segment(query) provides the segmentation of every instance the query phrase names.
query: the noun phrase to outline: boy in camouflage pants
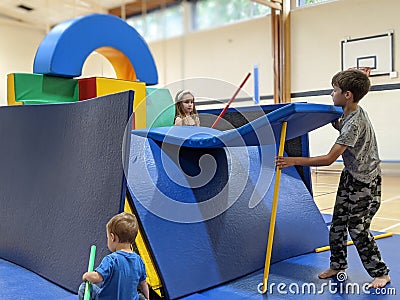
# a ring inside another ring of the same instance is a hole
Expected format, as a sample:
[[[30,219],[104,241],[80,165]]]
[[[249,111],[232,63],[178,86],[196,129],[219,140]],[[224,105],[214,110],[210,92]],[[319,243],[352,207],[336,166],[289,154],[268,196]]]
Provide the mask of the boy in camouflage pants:
[[[374,278],[368,287],[381,288],[390,282],[389,270],[382,259],[376,243],[370,232],[371,221],[380,206],[381,198],[381,175],[380,162],[374,130],[366,112],[357,104],[368,92],[370,88],[370,82],[367,74],[359,70],[352,69],[337,73],[332,79],[333,90],[331,94],[335,106],[343,107],[343,114],[341,118],[333,122],[333,126],[341,133],[328,154],[315,157],[287,157],[277,156],[276,161],[277,168],[284,168],[296,165],[311,166],[327,166],[332,164],[341,154],[344,162],[344,168],[342,172],[338,188],[329,238],[331,251],[330,268],[319,274],[319,278],[324,279],[334,276],[347,268],[347,233],[348,231],[356,247],[362,262],[369,275]]]

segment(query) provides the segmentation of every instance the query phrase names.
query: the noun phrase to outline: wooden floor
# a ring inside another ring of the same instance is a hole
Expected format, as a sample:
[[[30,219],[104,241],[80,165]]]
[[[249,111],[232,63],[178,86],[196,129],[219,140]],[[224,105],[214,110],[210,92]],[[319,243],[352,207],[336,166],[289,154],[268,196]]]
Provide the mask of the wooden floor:
[[[371,226],[371,230],[383,232],[392,232],[400,235],[400,164],[392,164],[383,166],[382,167],[382,201],[381,206],[374,218]],[[327,214],[332,214],[341,170],[340,165],[339,167],[327,169],[321,168],[312,168],[312,177],[315,202],[322,213]]]

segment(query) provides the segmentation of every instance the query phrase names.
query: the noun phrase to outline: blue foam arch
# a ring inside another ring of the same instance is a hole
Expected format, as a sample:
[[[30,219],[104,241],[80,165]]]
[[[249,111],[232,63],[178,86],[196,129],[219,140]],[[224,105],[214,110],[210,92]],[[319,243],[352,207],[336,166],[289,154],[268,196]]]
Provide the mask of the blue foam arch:
[[[35,73],[66,77],[77,77],[81,75],[82,68],[85,61],[89,54],[98,48],[106,46],[115,48],[125,54],[131,62],[136,74],[138,80],[149,85],[153,85],[158,83],[158,75],[156,66],[152,55],[145,41],[136,30],[121,19],[112,15],[98,14],[93,14],[86,16],[80,17],[63,22],[54,27],[46,36],[40,44],[35,57],[33,71]]]
[[[343,111],[339,108],[331,105],[303,103],[291,103],[265,115],[247,124],[235,129],[224,131],[203,127],[186,126],[164,127],[139,130],[132,130],[133,134],[166,143],[194,148],[217,148],[229,146],[254,146],[275,144],[279,139],[282,122],[288,122],[286,138],[288,140],[300,136],[327,124],[340,117]]]

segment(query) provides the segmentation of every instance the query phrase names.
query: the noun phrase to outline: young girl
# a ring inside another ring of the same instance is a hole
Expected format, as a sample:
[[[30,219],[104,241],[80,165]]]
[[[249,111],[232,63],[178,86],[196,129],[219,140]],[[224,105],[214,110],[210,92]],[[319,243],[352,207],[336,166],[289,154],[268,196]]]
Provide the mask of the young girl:
[[[182,91],[178,92],[175,98],[175,107],[176,111],[174,125],[181,126],[200,126],[200,122],[195,105],[194,98],[193,94],[187,90]]]

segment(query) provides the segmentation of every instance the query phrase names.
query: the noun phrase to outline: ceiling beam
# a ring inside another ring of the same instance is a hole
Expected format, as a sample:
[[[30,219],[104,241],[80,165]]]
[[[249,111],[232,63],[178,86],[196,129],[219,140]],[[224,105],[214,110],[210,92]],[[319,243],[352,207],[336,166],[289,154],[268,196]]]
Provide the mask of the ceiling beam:
[[[174,3],[178,3],[182,1],[176,0],[136,0],[138,1],[125,3],[125,12],[126,16],[130,16],[140,14],[142,13],[142,7],[145,6],[147,11],[164,7],[166,5],[168,5]],[[119,7],[112,8],[108,10],[108,13],[119,17],[123,17],[122,16],[121,6],[117,6]]]
[[[266,0],[250,0],[252,1],[269,7],[273,9],[280,10],[282,10],[282,0],[274,0],[270,1]]]
[[[85,0],[83,1],[74,1],[74,5],[75,3],[76,5],[84,8],[88,8],[82,3],[88,3],[92,5],[94,9],[94,12],[101,13],[107,13],[108,11],[108,9],[98,3],[100,1],[92,0]]]

